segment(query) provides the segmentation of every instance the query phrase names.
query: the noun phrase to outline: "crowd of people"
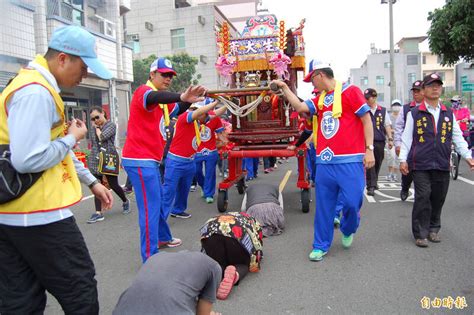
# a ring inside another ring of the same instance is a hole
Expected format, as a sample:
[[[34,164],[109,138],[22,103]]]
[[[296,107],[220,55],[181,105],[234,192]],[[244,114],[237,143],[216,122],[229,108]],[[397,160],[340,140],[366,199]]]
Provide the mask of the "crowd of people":
[[[72,148],[88,133],[86,123],[76,118],[65,122],[64,103],[59,94],[61,89],[76,87],[87,74],[88,67],[103,80],[113,77],[96,56],[94,36],[80,27],[68,26],[54,31],[45,56],[39,55],[8,84],[0,97],[0,142],[3,155],[7,151],[14,180],[19,173],[32,175],[22,192],[0,203],[0,314],[43,313],[46,306],[46,290],[56,298],[66,314],[99,314],[99,306],[94,264],[70,208],[82,199],[81,182],[89,187],[95,198],[95,211],[87,223],[93,223],[104,220],[104,211],[112,208],[113,198],[105,183],[120,197],[124,214],[130,213],[130,202],[118,182],[120,162],[128,176],[127,190],[135,192],[140,233],[140,254],[144,264],[132,284],[119,299],[113,314],[213,314],[212,305],[218,299],[225,299],[249,272],[259,272],[263,256],[263,237],[281,234],[285,227],[283,196],[279,188],[270,184],[249,185],[240,212],[230,212],[210,218],[200,229],[202,252],[159,252],[163,248],[180,246],[183,241],[173,235],[168,222],[169,217],[189,219],[187,200],[195,177],[206,203],[212,203],[215,191],[218,148],[231,145],[223,136],[229,126],[220,119],[226,108],[217,108],[218,102],[205,98],[206,87],[192,85],[181,94],[167,91],[176,73],[169,59],[159,57],[150,65],[148,81],[135,90],[131,99],[127,136],[120,161],[114,142],[115,127],[101,107],[91,108],[92,148],[88,169],[72,154]],[[386,150],[389,161],[389,178],[394,181],[397,168],[402,174],[401,200],[406,200],[412,180],[415,186],[412,225],[415,246],[421,247],[440,242],[441,212],[449,187],[449,161],[452,146],[474,171],[474,162],[465,138],[468,119],[459,99],[452,98],[452,109],[440,101],[443,81],[435,72],[412,84],[413,102],[402,106],[401,101],[393,100],[390,111],[377,104],[377,91],[369,88],[363,92],[353,85],[336,80],[330,64],[311,59],[305,81],[313,85],[315,97],[305,101],[300,100],[283,80],[272,81],[302,119],[302,135],[288,149],[308,144],[307,168],[316,190],[313,245],[308,260],[321,262],[331,249],[336,222],[342,235],[342,246],[347,249],[351,247],[360,223],[360,211],[365,193],[373,196],[378,188],[377,181]],[[258,177],[259,159],[243,159],[248,181]],[[264,158],[264,172],[268,173],[277,167],[276,158]],[[225,176],[226,166],[222,165],[219,171]],[[2,192],[12,189],[3,183]]]

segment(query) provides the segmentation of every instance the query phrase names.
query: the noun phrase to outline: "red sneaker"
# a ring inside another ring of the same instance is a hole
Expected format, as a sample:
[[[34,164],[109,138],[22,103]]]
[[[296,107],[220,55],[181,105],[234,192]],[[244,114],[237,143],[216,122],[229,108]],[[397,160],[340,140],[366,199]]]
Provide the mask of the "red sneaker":
[[[230,265],[226,267],[223,280],[221,282],[217,291],[217,298],[221,300],[225,300],[229,295],[234,285],[238,280],[238,275],[235,266]]]

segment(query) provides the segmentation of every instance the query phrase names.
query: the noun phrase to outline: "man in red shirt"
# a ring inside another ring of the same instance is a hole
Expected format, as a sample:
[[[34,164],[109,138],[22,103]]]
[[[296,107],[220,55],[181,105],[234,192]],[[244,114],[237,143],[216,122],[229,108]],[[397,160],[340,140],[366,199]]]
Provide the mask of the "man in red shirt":
[[[342,244],[346,249],[351,246],[354,234],[359,226],[360,216],[360,209],[362,205],[365,182],[364,167],[369,168],[374,165],[373,142],[373,129],[368,106],[360,89],[349,84],[336,81],[330,65],[312,60],[309,67],[309,72],[305,78],[304,82],[310,82],[322,93],[313,99],[302,102],[298,98],[283,81],[274,81],[280,88],[290,103],[299,113],[306,112],[317,116],[318,120],[313,128],[317,129],[316,160],[316,206],[317,210],[315,214],[313,249],[308,258],[313,261],[320,261],[327,254],[333,239],[336,204],[339,198],[344,207],[340,228],[342,235]]]
[[[201,123],[198,121],[204,121],[208,111],[212,110],[219,102],[214,102],[205,106],[203,103],[194,103],[188,111],[179,116],[175,126],[175,133],[168,153],[166,158],[165,167],[163,191],[163,210],[166,218],[170,215],[177,218],[190,218],[192,215],[184,211],[187,209],[187,200],[193,177],[196,171],[194,157],[201,143]]]
[[[216,144],[216,136],[224,131],[224,128],[220,116],[226,111],[226,107],[224,106],[213,112],[213,116],[206,115],[204,119],[199,121],[201,125],[201,143],[195,156],[196,170],[196,177],[197,183],[202,189],[202,196],[208,204],[214,201],[214,197],[216,185],[216,167],[219,156]],[[211,99],[206,99],[206,103],[210,103]],[[205,175],[203,172],[203,166],[205,166]]]
[[[136,199],[139,212],[140,237],[141,241],[141,254],[143,263],[152,255],[158,252],[158,243],[166,244],[171,247],[180,245],[181,241],[172,237],[169,227],[166,221],[167,217],[162,210],[162,183],[159,168],[162,161],[163,151],[169,132],[169,122],[171,117],[187,110],[192,102],[202,100],[205,93],[205,88],[198,86],[191,86],[182,94],[167,92],[173,78],[176,74],[170,61],[164,58],[158,58],[151,64],[148,82],[138,87],[133,95],[130,107],[130,114],[126,141],[122,153],[122,164],[130,179],[136,194]]]

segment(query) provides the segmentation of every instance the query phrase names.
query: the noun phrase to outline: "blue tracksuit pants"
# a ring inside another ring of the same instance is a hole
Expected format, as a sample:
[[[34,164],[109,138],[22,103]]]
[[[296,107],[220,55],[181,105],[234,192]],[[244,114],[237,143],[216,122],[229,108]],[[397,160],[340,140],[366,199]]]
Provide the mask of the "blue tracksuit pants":
[[[253,178],[257,177],[258,172],[259,158],[243,158],[242,167],[245,170],[247,170],[247,179]]]
[[[336,205],[336,212],[335,216],[338,218],[341,218],[342,212],[344,205],[342,201],[341,192],[340,190],[338,197]]]
[[[310,173],[310,178],[313,183],[315,183],[316,169],[316,151],[313,143],[311,142],[306,152],[306,165],[309,175]]]
[[[195,158],[196,168],[196,176],[198,185],[203,188],[203,197],[206,198],[210,197],[214,197],[215,192],[216,188],[216,168],[219,155],[217,151],[213,151],[206,155],[201,154],[197,154]],[[205,169],[205,173],[203,173],[203,165]]]
[[[158,242],[161,241],[163,242],[170,241],[172,238],[170,229],[166,221],[167,217],[163,211],[162,202],[162,190],[159,166],[155,167],[138,167],[124,166],[135,192],[138,209],[138,215],[140,231],[141,255],[144,262],[151,256],[158,252]]]
[[[336,214],[336,204],[338,201],[344,206],[340,228],[341,232],[347,236],[356,232],[360,221],[360,209],[362,205],[365,182],[364,168],[362,162],[358,163],[332,164],[317,164],[316,179],[316,207],[314,225],[314,234],[313,249],[318,249],[324,251],[328,251],[332,243],[334,231],[333,221]]]
[[[187,200],[192,182],[196,169],[194,160],[190,160],[168,155],[165,165],[165,170],[163,190],[163,205],[166,218],[172,213],[177,214],[184,213],[187,208]]]

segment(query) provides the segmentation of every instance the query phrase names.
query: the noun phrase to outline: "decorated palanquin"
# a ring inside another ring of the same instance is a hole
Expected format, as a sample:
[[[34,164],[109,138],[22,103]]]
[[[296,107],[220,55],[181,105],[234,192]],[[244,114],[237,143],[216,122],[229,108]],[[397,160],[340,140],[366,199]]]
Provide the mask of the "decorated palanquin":
[[[219,57],[215,65],[226,88],[209,92],[209,96],[219,99],[232,114],[232,130],[228,139],[236,145],[220,151],[221,157],[229,160],[229,176],[219,186],[217,207],[220,212],[226,212],[229,188],[236,184],[239,193],[243,194],[245,190],[245,173],[242,169],[242,157],[297,157],[299,166],[297,187],[301,189],[302,211],[309,212],[309,184],[305,169],[305,149],[287,150],[288,145],[299,135],[297,120],[290,118],[293,110],[289,103],[279,96],[270,92],[270,82],[275,79],[285,80],[291,89],[296,93],[298,72],[305,72],[304,44],[303,35],[304,19],[296,29],[285,29],[285,21],[278,21],[275,15],[262,15],[248,19],[240,38],[230,38],[228,24],[224,23],[216,35],[219,52]]]

